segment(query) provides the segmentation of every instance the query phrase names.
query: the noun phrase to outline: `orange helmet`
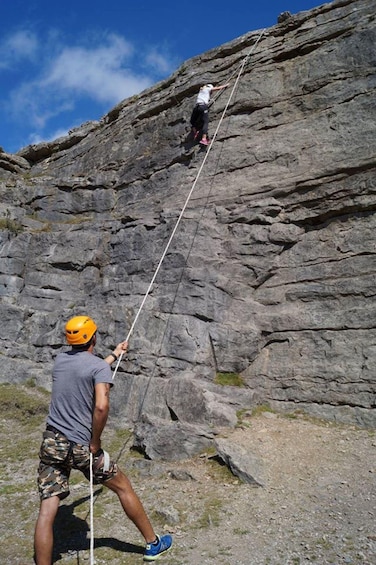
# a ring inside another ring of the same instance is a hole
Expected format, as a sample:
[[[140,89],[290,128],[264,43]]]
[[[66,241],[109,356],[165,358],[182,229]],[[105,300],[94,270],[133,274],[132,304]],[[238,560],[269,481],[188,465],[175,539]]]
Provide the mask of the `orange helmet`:
[[[70,345],[83,345],[89,342],[93,336],[97,329],[95,322],[88,316],[77,316],[70,319],[67,323],[65,327],[66,339]]]

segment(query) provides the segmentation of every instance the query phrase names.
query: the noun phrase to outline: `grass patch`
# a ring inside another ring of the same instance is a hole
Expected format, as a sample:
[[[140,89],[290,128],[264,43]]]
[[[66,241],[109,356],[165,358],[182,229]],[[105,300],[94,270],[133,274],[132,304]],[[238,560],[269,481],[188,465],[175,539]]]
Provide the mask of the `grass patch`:
[[[30,437],[29,433],[25,434],[25,428],[24,426],[21,433],[25,436],[18,440],[16,444],[11,441],[4,444],[1,450],[1,455],[3,459],[7,461],[7,463],[16,463],[27,457],[34,458],[37,462],[39,448],[41,441],[42,437],[38,432],[38,437]]]
[[[5,217],[7,218],[0,218],[0,230],[7,230],[17,235],[23,231],[23,229],[22,225],[15,221],[10,219],[11,218]]]
[[[4,485],[0,487],[0,496],[11,495],[19,493],[20,489],[19,485],[11,484],[7,484],[9,485]]]
[[[253,417],[261,415],[261,414],[266,412],[275,413],[275,412],[269,405],[265,404],[266,405],[260,405],[255,407],[252,411],[252,415]]]
[[[243,380],[242,376],[236,373],[226,372],[218,372],[215,377],[214,382],[219,385],[224,386],[244,387],[245,385],[244,378]]]
[[[218,481],[221,483],[233,483],[237,478],[232,472],[229,467],[225,464],[219,456],[215,455],[215,456],[208,458],[208,467],[209,473],[213,480]]]
[[[46,416],[48,410],[50,395],[45,391],[37,390],[37,394],[32,388],[21,385],[0,384],[0,410],[2,414],[6,414],[8,419],[15,420],[24,425],[35,426],[41,423]]]
[[[236,413],[237,418],[237,422],[236,427],[240,427],[245,428],[251,427],[251,423],[247,421],[253,413],[248,409],[244,408],[239,410]]]
[[[222,500],[216,498],[208,500],[205,503],[203,511],[200,517],[197,521],[195,527],[199,529],[214,526],[218,526],[220,522],[221,511],[223,504]]]
[[[25,380],[25,386],[29,388],[36,388],[36,383],[35,378],[31,377],[33,378],[29,378],[26,382]]]
[[[128,453],[132,444],[132,440],[133,436],[131,431],[126,429],[116,429],[115,431],[109,427],[105,429],[103,436],[105,448],[111,455],[112,458],[115,459],[121,458],[124,452]]]

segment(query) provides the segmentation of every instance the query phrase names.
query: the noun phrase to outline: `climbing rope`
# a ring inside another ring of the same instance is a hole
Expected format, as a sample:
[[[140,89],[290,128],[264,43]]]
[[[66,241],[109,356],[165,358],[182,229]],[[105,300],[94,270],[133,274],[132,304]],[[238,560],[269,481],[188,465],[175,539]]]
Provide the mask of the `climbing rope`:
[[[94,565],[95,562],[94,557],[94,520],[93,511],[94,503],[93,480],[93,456],[90,452],[90,471],[89,475],[90,487],[90,565]]]
[[[126,337],[125,341],[129,341],[145,303],[150,293],[160,269],[179,226],[202,171],[209,156],[211,150],[229,106],[245,66],[250,56],[258,44],[265,30],[262,30],[255,43],[244,58],[239,70],[228,100],[224,109],[213,136],[197,174],[180,213],[176,223],[159,261],[149,285]],[[112,377],[114,380],[124,353],[122,352],[117,361]]]
[[[243,60],[239,70],[228,100],[222,114],[210,143],[208,147],[203,160],[200,166],[195,179],[189,192],[172,232],[159,261],[149,285],[126,337],[125,341],[129,341],[145,303],[150,293],[160,269],[178,228],[203,169],[209,156],[211,150],[229,106],[245,66],[250,56],[258,44],[265,30],[262,30],[256,41]],[[122,352],[117,361],[112,377],[114,380],[124,353]]]
[[[197,174],[183,206],[176,223],[159,261],[152,278],[135,317],[126,337],[126,342],[130,339],[142,310],[153,286],[160,269],[182,219],[191,197],[199,179],[221,126],[236,89],[239,81],[249,57],[256,47],[265,30],[262,30],[257,40],[242,62],[228,100],[224,109],[213,136]],[[90,452],[90,472],[89,476],[90,486],[90,565],[95,565],[94,552],[94,494],[93,471],[93,456]],[[117,361],[112,377],[114,379],[123,356],[123,351]],[[235,76],[236,72],[232,75]]]
[[[241,75],[245,67],[250,56],[255,49],[257,45],[265,31],[265,29],[263,29],[260,33],[257,39],[244,59],[241,65],[241,71],[240,73]],[[212,98],[209,104],[209,106],[210,106],[215,103],[216,100],[223,94],[224,90],[221,90]],[[230,82],[238,73],[237,69],[230,76],[226,82]]]

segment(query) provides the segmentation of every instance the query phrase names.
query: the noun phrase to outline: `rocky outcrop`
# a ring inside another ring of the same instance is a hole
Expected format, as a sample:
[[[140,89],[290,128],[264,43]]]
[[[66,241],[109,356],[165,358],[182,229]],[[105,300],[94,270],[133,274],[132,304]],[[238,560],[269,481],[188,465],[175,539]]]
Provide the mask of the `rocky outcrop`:
[[[17,156],[0,153],[0,188],[1,198],[0,265],[2,381],[22,382],[31,378],[41,386],[49,387],[51,355],[63,346],[63,325],[71,315],[87,312],[97,320],[100,330],[98,351],[103,353],[127,335],[205,155],[189,138],[189,119],[198,86],[203,80],[218,83],[233,81],[245,57],[249,56],[232,100],[180,224],[132,335],[129,357],[117,373],[112,412],[120,426],[139,423],[138,445],[150,445],[150,436],[155,443],[161,425],[172,438],[175,430],[181,447],[192,434],[192,426],[198,425],[197,437],[212,440],[218,428],[235,424],[238,411],[263,402],[282,410],[303,410],[318,416],[370,426],[375,426],[375,370],[376,362],[375,279],[375,2],[370,0],[343,0],[281,19],[281,23],[265,31],[256,48],[252,50],[261,33],[253,32],[186,62],[171,78],[118,105],[99,122],[89,123],[56,142],[24,148]],[[217,96],[211,110],[211,129],[213,134],[230,95],[230,88]],[[245,386],[240,388],[217,384],[217,373],[239,374]],[[154,442],[153,452],[162,452]]]
[[[222,460],[227,465],[234,475],[238,477],[243,482],[256,486],[263,486],[264,481],[263,476],[263,461],[240,445],[233,444],[231,441],[221,438],[215,441],[215,446],[218,454],[218,458]]]

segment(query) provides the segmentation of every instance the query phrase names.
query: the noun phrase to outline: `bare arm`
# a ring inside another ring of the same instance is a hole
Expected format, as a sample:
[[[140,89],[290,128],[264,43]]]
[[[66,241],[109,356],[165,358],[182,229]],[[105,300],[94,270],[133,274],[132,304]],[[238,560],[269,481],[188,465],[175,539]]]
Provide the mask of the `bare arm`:
[[[116,346],[113,352],[113,354],[109,354],[104,360],[110,365],[122,354],[126,354],[128,347],[128,343],[127,341],[123,341]]]
[[[107,421],[109,410],[109,403],[110,383],[99,383],[95,385],[95,399],[92,422],[92,436],[89,447],[92,454],[94,454],[98,452],[101,447],[101,435]]]
[[[212,90],[213,91],[221,90],[228,87],[229,85],[229,83],[226,84],[221,86],[213,87]]]

